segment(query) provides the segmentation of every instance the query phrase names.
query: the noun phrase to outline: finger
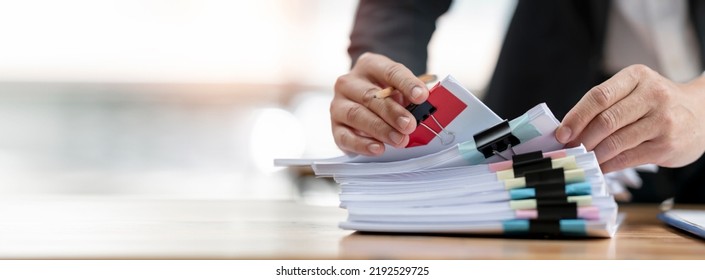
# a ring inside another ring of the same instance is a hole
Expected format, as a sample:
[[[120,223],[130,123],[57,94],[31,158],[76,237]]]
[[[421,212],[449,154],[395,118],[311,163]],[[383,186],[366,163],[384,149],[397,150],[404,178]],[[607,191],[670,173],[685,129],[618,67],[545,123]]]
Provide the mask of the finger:
[[[360,73],[375,82],[396,88],[410,101],[416,104],[423,103],[428,97],[429,92],[424,82],[419,79],[407,68],[403,65],[381,55],[369,53],[364,53],[358,60],[354,70],[359,69],[364,69],[365,73]]]
[[[607,173],[620,170],[626,168],[638,166],[644,164],[651,163],[650,160],[652,153],[657,152],[657,145],[651,141],[647,141],[631,149],[622,152],[613,158],[602,164],[600,166],[603,172]]]
[[[654,118],[646,117],[617,131],[603,140],[595,147],[594,151],[599,163],[605,163],[624,151],[631,149],[644,142],[652,140],[658,136],[658,131],[652,128],[655,126],[653,119]]]
[[[645,102],[639,93],[643,90],[643,87],[637,87],[633,93],[605,110],[597,114],[580,134],[576,139],[583,144],[584,144],[587,150],[592,150],[600,143],[615,132],[637,121],[648,113],[650,108],[647,102]],[[651,128],[645,128],[648,130]]]
[[[408,135],[402,134],[392,127],[377,115],[362,105],[346,99],[340,99],[332,103],[331,108],[332,119],[337,122],[348,126],[355,129],[359,130],[375,139],[382,141],[396,147],[403,147],[407,145],[409,141]]]
[[[359,136],[352,129],[341,124],[335,124],[332,129],[335,141],[339,148],[344,151],[369,156],[377,156],[382,154],[385,149],[383,143],[370,138]]]
[[[367,106],[370,110],[379,116],[388,124],[394,128],[399,132],[406,135],[413,133],[416,128],[416,121],[413,115],[400,104],[391,98],[381,99],[374,99],[377,100],[372,102]]]
[[[392,98],[379,99],[374,97],[379,88],[370,82],[360,79],[351,78],[347,81],[339,81],[336,85],[336,90],[347,98],[366,107],[384,120],[388,124],[402,134],[410,134],[416,129],[416,123],[412,114]],[[358,127],[350,124],[353,127]]]
[[[396,102],[400,104],[405,107],[410,104],[404,97],[402,93],[397,90],[395,90],[395,92],[389,97],[392,99]]]
[[[631,66],[622,70],[606,81],[601,84],[590,89],[572,109],[567,113],[560,126],[556,131],[556,139],[562,143],[568,143],[578,137],[589,123],[601,112],[612,106],[632,92],[637,86],[641,77],[651,70],[644,66]]]

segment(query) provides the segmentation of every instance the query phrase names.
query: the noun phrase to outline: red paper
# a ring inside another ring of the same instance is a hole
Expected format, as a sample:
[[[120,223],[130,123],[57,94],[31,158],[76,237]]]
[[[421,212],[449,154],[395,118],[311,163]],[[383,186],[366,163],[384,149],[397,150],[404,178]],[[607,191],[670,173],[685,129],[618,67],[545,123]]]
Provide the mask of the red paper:
[[[436,112],[432,116],[444,127],[446,127],[468,106],[439,83],[430,90],[428,101],[430,103],[436,108]],[[413,147],[426,145],[431,142],[436,135],[420,124],[410,136],[409,144],[405,147]],[[430,117],[421,122],[437,133],[442,135],[442,128]]]

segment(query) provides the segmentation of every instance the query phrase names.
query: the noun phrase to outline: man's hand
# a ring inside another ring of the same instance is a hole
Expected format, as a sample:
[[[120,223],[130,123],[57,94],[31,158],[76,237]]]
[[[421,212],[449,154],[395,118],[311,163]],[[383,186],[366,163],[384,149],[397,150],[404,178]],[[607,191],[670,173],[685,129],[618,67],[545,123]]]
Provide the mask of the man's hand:
[[[556,137],[558,141],[572,145],[583,143],[588,150],[594,150],[602,169],[605,173],[652,162],[663,167],[679,167],[691,163],[699,158],[705,150],[705,80],[702,76],[686,84],[678,84],[669,80],[644,65],[633,65],[622,70],[603,83],[591,89],[565,117],[561,125],[556,131]]]
[[[405,147],[409,141],[409,135],[416,129],[416,123],[414,117],[403,107],[410,102],[417,104],[424,102],[428,97],[428,90],[423,82],[413,75],[411,71],[401,64],[395,62],[384,56],[370,53],[365,53],[359,57],[351,72],[338,78],[335,84],[335,95],[330,107],[332,130],[335,141],[339,148],[346,152],[367,155],[381,155],[384,151],[384,143],[397,147]],[[384,99],[378,99],[374,97],[376,92],[387,86],[391,86],[397,89],[393,95]]]

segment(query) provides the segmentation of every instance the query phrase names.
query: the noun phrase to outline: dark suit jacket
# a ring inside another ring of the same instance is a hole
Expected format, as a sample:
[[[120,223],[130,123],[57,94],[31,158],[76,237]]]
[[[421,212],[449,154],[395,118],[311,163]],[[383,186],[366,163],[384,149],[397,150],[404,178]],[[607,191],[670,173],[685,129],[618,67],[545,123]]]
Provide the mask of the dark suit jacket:
[[[505,38],[493,77],[490,82],[484,102],[501,116],[510,119],[520,115],[536,104],[546,102],[560,120],[591,87],[603,81],[613,73],[603,73],[601,65],[609,4],[608,0],[585,1],[577,0],[519,0]],[[361,53],[368,51],[383,54],[406,65],[416,74],[426,73],[427,46],[434,31],[437,18],[447,11],[451,0],[361,0],[359,5],[348,51],[354,62]],[[705,202],[705,159],[701,159],[688,167],[674,169],[662,168],[658,175],[647,175],[647,192],[635,192],[635,199],[646,201],[657,201],[676,195],[676,201]],[[705,1],[690,0],[690,14],[700,43],[701,57],[705,64]],[[471,34],[458,34],[458,36],[471,36]]]

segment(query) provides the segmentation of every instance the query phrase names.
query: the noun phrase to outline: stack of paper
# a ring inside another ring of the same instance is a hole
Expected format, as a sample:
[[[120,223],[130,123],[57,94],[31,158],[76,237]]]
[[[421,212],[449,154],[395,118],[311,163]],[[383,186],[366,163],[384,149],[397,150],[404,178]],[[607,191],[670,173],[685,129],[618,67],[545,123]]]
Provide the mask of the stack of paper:
[[[349,219],[341,224],[341,228],[366,231],[402,232],[467,233],[499,234],[522,233],[549,235],[611,236],[616,228],[617,206],[613,198],[607,193],[603,179],[593,153],[587,153],[580,147],[544,155],[549,157],[521,162],[506,161],[494,164],[484,164],[381,175],[337,176],[336,181],[341,184],[341,206],[349,211]],[[548,163],[550,168],[541,167],[539,162]],[[529,171],[518,172],[523,167],[529,167]]]
[[[419,124],[407,148],[398,149],[388,146],[381,157],[346,157],[316,160],[276,160],[277,165],[310,165],[318,176],[332,176],[341,186],[341,207],[348,209],[348,219],[340,224],[341,228],[362,231],[385,232],[553,235],[611,237],[617,229],[617,206],[612,196],[607,192],[603,176],[594,154],[581,147],[565,149],[553,137],[558,122],[544,103],[539,105],[511,121],[503,121],[450,76],[431,89],[429,100],[416,108],[426,108],[424,112],[412,111]]]

